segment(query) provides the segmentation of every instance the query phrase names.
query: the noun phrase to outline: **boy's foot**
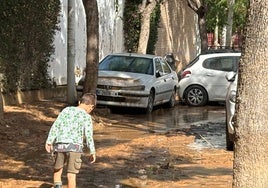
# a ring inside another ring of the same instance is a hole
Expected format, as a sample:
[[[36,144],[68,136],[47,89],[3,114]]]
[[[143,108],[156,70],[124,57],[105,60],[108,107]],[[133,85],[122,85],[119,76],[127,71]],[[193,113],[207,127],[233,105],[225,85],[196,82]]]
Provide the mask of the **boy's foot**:
[[[62,188],[62,185],[55,185],[54,188]]]

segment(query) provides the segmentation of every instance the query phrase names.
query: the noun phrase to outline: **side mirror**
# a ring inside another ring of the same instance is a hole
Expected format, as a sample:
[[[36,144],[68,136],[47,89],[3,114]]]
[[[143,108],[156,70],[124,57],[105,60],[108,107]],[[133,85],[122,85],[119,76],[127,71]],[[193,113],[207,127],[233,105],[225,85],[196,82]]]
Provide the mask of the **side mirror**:
[[[225,76],[227,81],[229,82],[233,82],[234,81],[236,76],[236,72],[230,72],[225,75],[227,76]]]
[[[161,76],[161,74],[159,70],[157,70],[156,73],[156,78],[162,77]]]
[[[176,61],[174,57],[173,53],[169,53],[171,54],[166,54],[164,57],[164,58],[166,61],[174,71],[175,69],[175,67]]]

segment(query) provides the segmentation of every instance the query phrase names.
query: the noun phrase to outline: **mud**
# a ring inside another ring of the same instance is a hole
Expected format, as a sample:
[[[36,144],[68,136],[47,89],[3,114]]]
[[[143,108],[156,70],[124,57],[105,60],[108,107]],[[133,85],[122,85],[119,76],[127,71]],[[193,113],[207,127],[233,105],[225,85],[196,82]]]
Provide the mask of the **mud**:
[[[162,107],[157,108],[151,115],[138,114],[136,110],[112,113],[106,108],[97,108],[94,115],[94,136],[97,153],[97,160],[95,164],[89,164],[88,153],[83,156],[83,168],[77,178],[79,188],[97,187],[104,188],[135,188],[157,188],[206,187],[210,188],[221,187],[232,187],[232,171],[233,153],[225,150],[224,139],[224,120],[225,114],[223,106],[211,106],[204,108],[191,108],[178,104],[173,110]],[[52,186],[52,172],[53,158],[45,152],[44,145],[49,128],[61,110],[67,104],[57,101],[45,101],[17,106],[5,106],[4,122],[0,123],[0,138],[1,142],[0,149],[0,188],[44,188]],[[64,172],[63,180],[64,188],[67,188],[66,176]]]

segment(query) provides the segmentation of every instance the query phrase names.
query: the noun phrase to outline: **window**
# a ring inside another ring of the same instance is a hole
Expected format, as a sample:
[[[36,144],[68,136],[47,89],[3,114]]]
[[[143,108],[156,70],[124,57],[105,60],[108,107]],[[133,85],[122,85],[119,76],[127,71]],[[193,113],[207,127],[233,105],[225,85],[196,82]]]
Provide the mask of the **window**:
[[[217,58],[212,58],[206,59],[203,63],[203,67],[209,69],[217,70],[222,71],[236,71],[237,69],[238,57],[215,57]]]
[[[159,59],[157,58],[155,58],[155,61],[156,71],[160,73],[160,75],[164,75],[162,74],[164,73]]]
[[[171,71],[167,63],[167,62],[162,59],[160,59],[161,64],[165,74],[170,74],[171,72]]]
[[[104,59],[99,65],[99,70],[119,71],[126,72],[131,72],[144,74],[148,74],[153,75],[153,60],[149,58],[136,57],[132,56],[117,56],[111,55]]]

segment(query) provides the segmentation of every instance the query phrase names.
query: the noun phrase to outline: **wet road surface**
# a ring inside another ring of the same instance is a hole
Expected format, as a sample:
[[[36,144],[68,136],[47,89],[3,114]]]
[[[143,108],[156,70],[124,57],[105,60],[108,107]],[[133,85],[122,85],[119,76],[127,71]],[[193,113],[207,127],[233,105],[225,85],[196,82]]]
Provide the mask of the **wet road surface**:
[[[114,133],[111,135],[117,135],[118,138],[122,139],[130,139],[139,137],[147,133],[156,133],[163,134],[174,131],[183,131],[190,135],[194,135],[196,139],[194,143],[190,146],[196,149],[209,148],[226,148],[225,137],[225,109],[224,105],[217,104],[213,104],[202,107],[190,107],[186,105],[179,104],[172,108],[166,108],[162,106],[156,107],[151,114],[143,114],[137,109],[124,109],[122,108],[114,110],[112,114],[109,115],[110,123],[114,126],[110,126],[104,131],[106,132],[103,136],[109,136],[109,133]]]

